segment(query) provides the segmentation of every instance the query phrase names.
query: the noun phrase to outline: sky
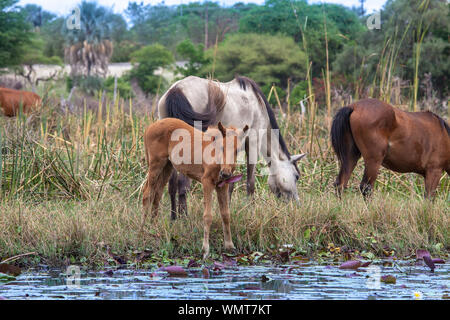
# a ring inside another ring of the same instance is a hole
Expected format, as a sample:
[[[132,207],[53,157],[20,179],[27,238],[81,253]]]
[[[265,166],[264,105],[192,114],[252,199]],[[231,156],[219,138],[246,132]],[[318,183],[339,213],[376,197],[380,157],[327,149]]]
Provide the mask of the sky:
[[[46,10],[62,15],[66,15],[70,14],[71,10],[81,0],[20,0],[18,5],[35,4],[40,5]],[[127,8],[129,0],[97,0],[98,3],[113,8],[115,12],[119,13]],[[367,0],[365,6],[368,13],[378,11],[384,4],[387,0]],[[327,0],[324,2],[341,4],[349,7],[354,6],[359,6],[359,0]],[[249,3],[247,2],[262,4],[265,0],[218,0],[216,1],[222,4],[231,5],[237,2],[242,2]],[[165,0],[166,5],[176,5],[191,2],[196,2],[193,0]],[[162,0],[133,0],[139,3],[142,1],[146,4],[150,3],[155,4],[160,3]],[[308,3],[319,3],[323,0],[309,0]]]

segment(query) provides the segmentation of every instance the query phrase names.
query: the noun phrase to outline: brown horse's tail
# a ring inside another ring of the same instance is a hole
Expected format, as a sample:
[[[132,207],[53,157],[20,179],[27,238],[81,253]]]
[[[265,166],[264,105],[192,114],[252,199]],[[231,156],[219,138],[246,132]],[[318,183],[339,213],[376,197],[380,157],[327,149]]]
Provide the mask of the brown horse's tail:
[[[353,107],[342,107],[335,116],[332,123],[331,132],[331,138],[332,146],[340,162],[342,167],[346,171],[349,169],[348,166],[350,158],[359,158],[361,154],[354,140],[351,129],[350,124],[350,116],[354,110]]]

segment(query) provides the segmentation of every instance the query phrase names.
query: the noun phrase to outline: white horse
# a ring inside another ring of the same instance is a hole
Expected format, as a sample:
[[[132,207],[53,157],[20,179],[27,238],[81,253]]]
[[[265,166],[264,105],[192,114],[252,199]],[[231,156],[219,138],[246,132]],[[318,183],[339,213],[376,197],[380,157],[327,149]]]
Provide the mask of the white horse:
[[[270,189],[278,197],[282,196],[299,201],[298,191],[296,184],[300,176],[296,163],[307,154],[302,154],[291,156],[281,134],[278,134],[278,139],[271,139],[275,132],[279,132],[279,128],[273,112],[266,98],[257,84],[251,79],[238,76],[230,82],[224,83],[216,82],[226,97],[223,107],[218,110],[214,109],[208,109],[208,86],[209,80],[193,76],[189,76],[174,83],[161,98],[158,105],[158,113],[160,119],[168,117],[178,118],[193,126],[195,121],[202,121],[204,131],[210,125],[215,124],[219,121],[226,126],[233,126],[237,128],[243,128],[246,124],[255,132],[266,132],[265,138],[258,137],[255,141],[247,140],[245,145],[247,166],[247,194],[252,195],[255,190],[255,167],[256,161],[251,161],[251,148],[256,148],[258,154],[265,159],[270,171],[268,181]],[[178,176],[175,170],[169,182],[169,193],[171,198],[172,212],[172,218],[176,219],[176,194],[178,190],[179,200],[178,212],[186,212],[186,192],[190,181],[182,175]],[[230,195],[231,197],[232,186],[230,186]]]

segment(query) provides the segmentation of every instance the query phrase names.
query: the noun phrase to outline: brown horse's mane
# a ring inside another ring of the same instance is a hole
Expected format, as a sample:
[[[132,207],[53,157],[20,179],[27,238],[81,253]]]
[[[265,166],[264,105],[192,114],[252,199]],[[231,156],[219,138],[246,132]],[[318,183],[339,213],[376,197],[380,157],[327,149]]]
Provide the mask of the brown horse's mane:
[[[433,112],[429,111],[426,112],[430,113],[433,116],[437,118],[439,121],[443,129],[445,129],[447,133],[449,136],[450,138],[450,127],[448,123],[441,117]]]

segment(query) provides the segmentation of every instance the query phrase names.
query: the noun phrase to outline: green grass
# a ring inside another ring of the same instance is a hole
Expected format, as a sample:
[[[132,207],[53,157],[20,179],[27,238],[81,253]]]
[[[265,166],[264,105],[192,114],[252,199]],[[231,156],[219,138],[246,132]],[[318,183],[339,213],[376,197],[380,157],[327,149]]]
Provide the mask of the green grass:
[[[10,119],[0,118],[0,260],[28,252],[37,254],[22,258],[22,263],[29,264],[46,263],[52,265],[80,263],[96,266],[106,263],[109,258],[105,246],[121,256],[132,257],[134,253],[147,249],[155,255],[169,257],[200,256],[202,233],[202,201],[200,184],[195,184],[189,197],[189,218],[180,219],[173,223],[169,220],[169,200],[164,194],[160,218],[147,222],[144,235],[140,237],[138,233],[141,221],[141,188],[146,172],[143,152],[142,135],[146,126],[153,121],[152,117],[132,108],[127,101],[114,105],[107,101],[95,112],[81,108],[80,114],[63,114],[52,106],[45,106],[41,111],[29,116]],[[352,176],[349,189],[341,201],[336,198],[332,186],[338,170],[337,162],[330,146],[325,112],[316,114],[314,139],[310,140],[309,121],[299,122],[300,114],[294,109],[286,120],[279,119],[282,132],[292,152],[309,151],[309,155],[300,165],[302,176],[298,184],[301,206],[276,199],[268,190],[262,164],[257,167],[257,193],[254,199],[247,199],[243,181],[235,190],[232,203],[232,236],[239,253],[247,253],[255,251],[272,252],[283,245],[290,244],[300,253],[313,257],[332,244],[336,246],[383,255],[383,248],[394,249],[397,256],[406,256],[418,248],[425,248],[435,253],[449,249],[449,219],[450,183],[447,175],[443,176],[439,187],[437,199],[433,202],[423,200],[423,179],[415,174],[397,174],[382,168],[373,199],[366,204],[360,195],[358,189],[363,167],[362,160]],[[215,205],[215,215],[211,237],[212,254],[220,254],[223,239],[220,219]],[[245,172],[243,164],[238,170]]]

